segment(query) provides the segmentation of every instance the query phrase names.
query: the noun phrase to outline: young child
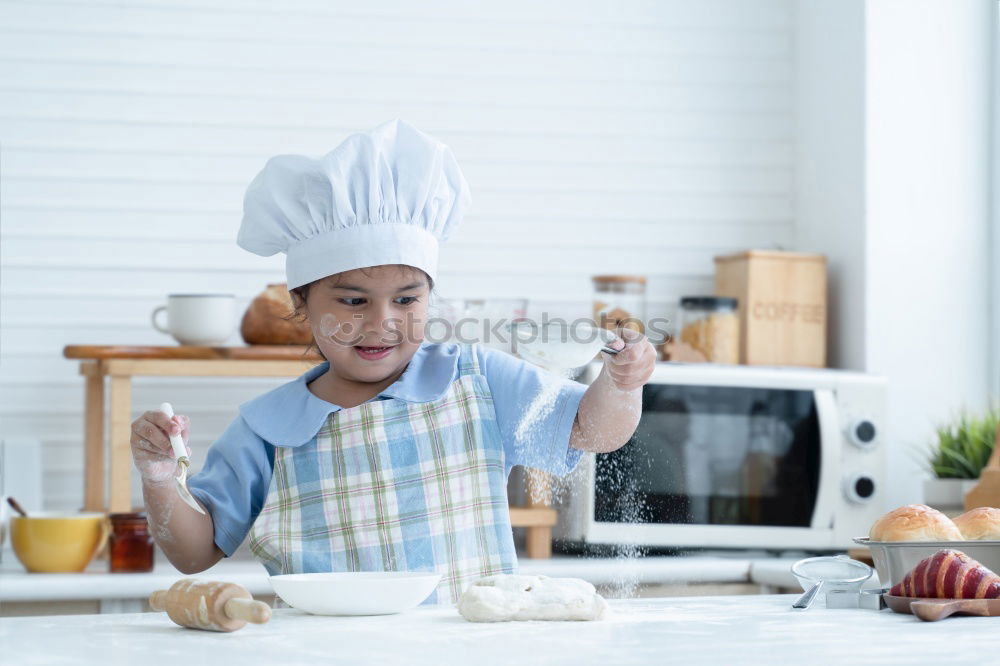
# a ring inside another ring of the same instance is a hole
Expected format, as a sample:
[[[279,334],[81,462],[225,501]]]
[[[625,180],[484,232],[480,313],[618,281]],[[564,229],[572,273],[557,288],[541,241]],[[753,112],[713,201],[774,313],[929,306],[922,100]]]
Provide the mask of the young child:
[[[184,573],[198,573],[233,553],[249,533],[251,550],[271,574],[308,572],[434,570],[443,577],[430,602],[456,602],[464,588],[477,577],[517,571],[506,493],[508,471],[518,463],[565,476],[585,451],[609,452],[625,444],[638,424],[642,386],[652,374],[656,353],[645,336],[623,329],[618,355],[605,354],[601,375],[589,386],[562,379],[495,349],[456,343],[430,344],[423,340],[423,325],[437,267],[438,245],[459,224],[469,200],[468,186],[449,148],[401,121],[394,121],[349,138],[320,161],[298,156],[273,157],[248,187],[238,244],[264,257],[285,251],[287,279],[297,310],[307,316],[324,362],[291,382],[242,405],[235,420],[208,451],[202,471],[188,485],[206,513],[201,515],[178,498],[171,476],[177,472],[167,435],[179,432],[188,442],[190,419],[149,410],[133,423],[131,445],[155,539],[172,563]],[[534,398],[554,381],[559,382],[553,404],[525,429],[517,426]]]

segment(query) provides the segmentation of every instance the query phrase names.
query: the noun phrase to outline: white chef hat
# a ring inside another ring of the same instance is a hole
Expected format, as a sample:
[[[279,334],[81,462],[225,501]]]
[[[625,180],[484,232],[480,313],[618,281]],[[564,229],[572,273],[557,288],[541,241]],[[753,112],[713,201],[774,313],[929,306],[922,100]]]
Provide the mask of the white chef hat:
[[[321,159],[292,155],[281,155],[271,158],[249,185],[244,198],[244,213],[237,241],[241,247],[264,257],[285,251],[288,289],[340,272],[377,265],[400,264],[417,267],[435,279],[439,245],[461,221],[470,200],[469,188],[449,147],[400,120],[392,120],[364,133],[354,134]]]

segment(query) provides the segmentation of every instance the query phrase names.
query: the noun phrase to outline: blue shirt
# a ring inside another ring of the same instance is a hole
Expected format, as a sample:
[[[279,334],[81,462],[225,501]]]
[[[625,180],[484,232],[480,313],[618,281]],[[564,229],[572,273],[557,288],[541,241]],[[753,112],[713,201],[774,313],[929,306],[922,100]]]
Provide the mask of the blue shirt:
[[[459,376],[459,358],[464,349],[479,354],[479,364],[489,386],[505,452],[507,473],[515,464],[537,468],[561,477],[572,471],[583,453],[569,447],[572,426],[586,386],[557,376],[503,352],[478,345],[464,347],[456,343],[421,344],[401,377],[371,400],[399,399],[408,402],[426,402],[438,399]],[[312,395],[307,384],[327,371],[329,363],[322,363],[300,377],[240,406],[238,416],[208,451],[203,469],[189,480],[189,489],[213,516],[215,542],[228,557],[244,540],[264,503],[271,482],[275,446],[296,447],[312,441],[330,414],[342,408]]]

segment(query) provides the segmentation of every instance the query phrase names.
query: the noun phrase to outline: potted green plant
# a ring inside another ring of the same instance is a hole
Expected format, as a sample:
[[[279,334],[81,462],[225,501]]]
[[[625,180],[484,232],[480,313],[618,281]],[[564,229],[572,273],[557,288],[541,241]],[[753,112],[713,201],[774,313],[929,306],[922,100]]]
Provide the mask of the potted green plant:
[[[978,415],[964,412],[952,423],[939,426],[936,430],[936,441],[931,447],[925,460],[933,477],[924,481],[924,500],[926,504],[942,510],[963,508],[965,494],[974,487],[994,448],[997,428],[1000,423],[1000,405]]]

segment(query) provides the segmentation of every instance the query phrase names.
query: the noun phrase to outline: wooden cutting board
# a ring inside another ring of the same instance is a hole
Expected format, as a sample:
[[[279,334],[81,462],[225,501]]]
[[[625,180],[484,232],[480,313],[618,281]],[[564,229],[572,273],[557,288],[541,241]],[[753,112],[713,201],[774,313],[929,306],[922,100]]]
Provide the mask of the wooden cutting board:
[[[1000,616],[1000,599],[941,599],[901,597],[886,594],[884,596],[887,606],[897,613],[912,614],[925,621],[936,621],[957,614],[985,616]]]
[[[297,360],[318,362],[324,360],[314,348],[307,353],[307,347],[298,345],[262,345],[222,347],[176,345],[170,346],[84,345],[69,345],[64,348],[64,357],[72,359],[149,359],[166,360],[171,359],[192,360]]]
[[[1000,507],[1000,427],[997,427],[996,443],[992,454],[987,464],[981,472],[978,483],[965,497],[965,510],[968,511],[974,508],[983,507]]]

